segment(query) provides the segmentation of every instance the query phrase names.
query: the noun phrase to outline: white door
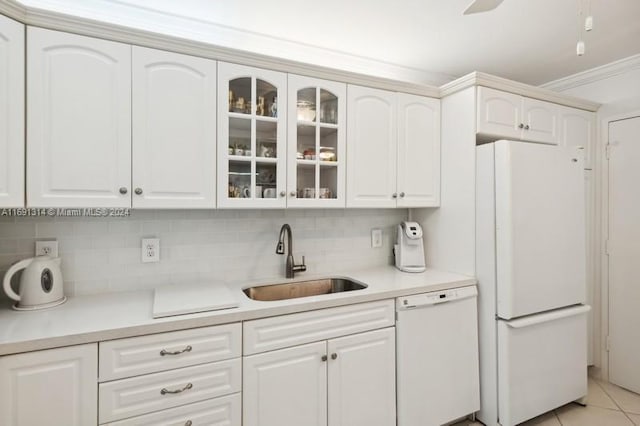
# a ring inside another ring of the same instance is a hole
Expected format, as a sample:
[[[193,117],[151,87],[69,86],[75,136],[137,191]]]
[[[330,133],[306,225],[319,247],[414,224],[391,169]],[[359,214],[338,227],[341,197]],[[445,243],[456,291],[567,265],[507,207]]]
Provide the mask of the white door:
[[[348,96],[347,107],[347,207],[386,208],[396,207],[397,192],[396,184],[397,151],[396,94],[392,92],[364,87],[349,85],[347,89]]]
[[[508,319],[585,302],[585,240],[584,179],[582,157],[575,155],[575,151],[556,146],[524,142],[498,141],[495,146],[496,224],[497,278],[497,309],[499,318]]]
[[[544,143],[554,144],[558,144],[558,113],[556,105],[551,103],[524,97],[523,96],[522,109],[524,127],[522,139],[527,140]]]
[[[395,327],[333,339],[328,342],[328,376],[329,426],[395,426],[396,422],[395,402],[396,398],[395,385]]]
[[[88,426],[97,424],[97,370],[98,364],[96,344],[88,344],[0,357],[0,424],[4,426]]]
[[[507,138],[520,139],[522,134],[523,123],[521,115],[521,111],[522,97],[521,96],[497,90],[483,87],[477,87],[477,109],[478,113],[477,122],[477,133]]]
[[[610,341],[609,362],[609,381],[640,394],[640,370],[637,363],[640,358],[640,340],[637,335],[640,328],[640,311],[637,306],[640,299],[640,287],[637,275],[637,267],[640,256],[640,192],[637,185],[640,180],[640,170],[637,165],[640,154],[640,116],[610,123],[609,128],[610,157],[609,164],[609,337]]]
[[[440,186],[440,100],[436,99],[398,93],[398,151],[397,174],[398,207],[432,207],[439,206]]]
[[[243,426],[327,426],[327,374],[326,341],[315,343],[243,357]]]
[[[0,207],[24,207],[24,134],[24,91],[25,87],[24,70],[25,63],[24,42],[25,26],[22,24],[0,15]]]
[[[346,133],[346,84],[289,74],[288,79],[288,98],[287,185],[288,196],[287,207],[345,207]]]
[[[499,424],[503,426],[512,426],[586,396],[587,392],[587,347],[586,314],[590,307],[581,305],[530,316],[510,321],[497,320],[498,342],[498,413]]]
[[[133,50],[132,93],[133,116],[132,181],[132,206],[139,208],[215,208],[216,164],[216,62],[212,60],[134,46]]]
[[[28,27],[27,35],[27,205],[33,207],[130,207],[131,159],[131,46],[114,42],[32,27]]]

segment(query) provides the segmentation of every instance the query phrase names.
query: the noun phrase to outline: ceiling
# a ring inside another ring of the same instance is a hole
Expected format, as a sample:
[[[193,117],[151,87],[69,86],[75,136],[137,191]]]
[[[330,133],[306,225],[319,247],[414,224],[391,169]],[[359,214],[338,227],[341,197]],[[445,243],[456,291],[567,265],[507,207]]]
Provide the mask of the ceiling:
[[[76,0],[18,0],[23,4],[175,35],[279,57],[375,75],[438,85],[475,70],[493,74],[530,84],[537,85],[640,53],[640,0],[506,0],[496,9],[490,12],[465,16],[461,14],[471,0],[247,0],[84,0],[80,3]],[[575,54],[580,25],[577,12],[581,6],[594,16],[594,30],[584,35],[586,54],[580,58]]]

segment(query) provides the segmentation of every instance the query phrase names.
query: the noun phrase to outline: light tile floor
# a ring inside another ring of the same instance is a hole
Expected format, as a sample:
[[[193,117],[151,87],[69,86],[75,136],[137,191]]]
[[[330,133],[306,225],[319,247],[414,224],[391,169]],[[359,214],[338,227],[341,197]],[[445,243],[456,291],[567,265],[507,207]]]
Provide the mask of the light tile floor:
[[[640,426],[640,395],[631,392],[609,383],[589,377],[587,403],[585,407],[571,403],[521,424],[525,426]],[[454,426],[482,426],[479,422],[464,421],[455,424]]]

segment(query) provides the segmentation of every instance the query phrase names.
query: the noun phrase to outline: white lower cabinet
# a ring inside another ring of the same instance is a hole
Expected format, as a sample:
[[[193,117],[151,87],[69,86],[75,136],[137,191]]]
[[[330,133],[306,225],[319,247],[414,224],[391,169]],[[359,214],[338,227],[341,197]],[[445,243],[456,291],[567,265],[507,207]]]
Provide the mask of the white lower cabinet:
[[[301,426],[325,426],[327,422],[327,382],[326,353],[326,342],[322,341],[305,345],[244,357],[243,364],[243,426]]]
[[[185,425],[196,426],[200,425],[217,426],[241,426],[241,393],[235,394],[186,405],[141,416],[131,418],[107,424],[110,426],[181,426]]]
[[[387,328],[250,356],[244,358],[243,400],[244,426],[395,426],[395,327]]]
[[[97,375],[98,361],[96,344],[83,345],[11,355],[0,357],[0,426],[88,426],[97,424]]]
[[[241,426],[241,323],[233,323],[100,342],[99,411],[99,423],[118,425],[208,425]]]
[[[247,321],[243,322],[243,426],[395,426],[395,308],[392,300],[376,301]]]

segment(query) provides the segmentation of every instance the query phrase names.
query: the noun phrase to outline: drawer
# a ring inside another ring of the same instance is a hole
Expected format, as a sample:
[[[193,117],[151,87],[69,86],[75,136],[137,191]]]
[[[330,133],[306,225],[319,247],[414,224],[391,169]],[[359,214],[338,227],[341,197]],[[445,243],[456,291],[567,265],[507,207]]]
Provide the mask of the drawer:
[[[114,422],[106,424],[109,426],[183,426],[187,424],[194,426],[206,425],[211,426],[241,426],[241,393],[225,396],[161,411],[145,415]]]
[[[99,423],[104,423],[161,410],[229,394],[239,392],[241,388],[241,361],[239,357],[235,359],[205,364],[99,384]]]
[[[200,328],[102,342],[99,346],[99,381],[106,381],[183,367],[239,357],[241,352],[241,327],[240,323]]]
[[[248,355],[281,348],[297,345],[370,330],[392,326],[395,320],[394,300],[379,301],[280,316],[244,322],[243,328],[244,354]]]

